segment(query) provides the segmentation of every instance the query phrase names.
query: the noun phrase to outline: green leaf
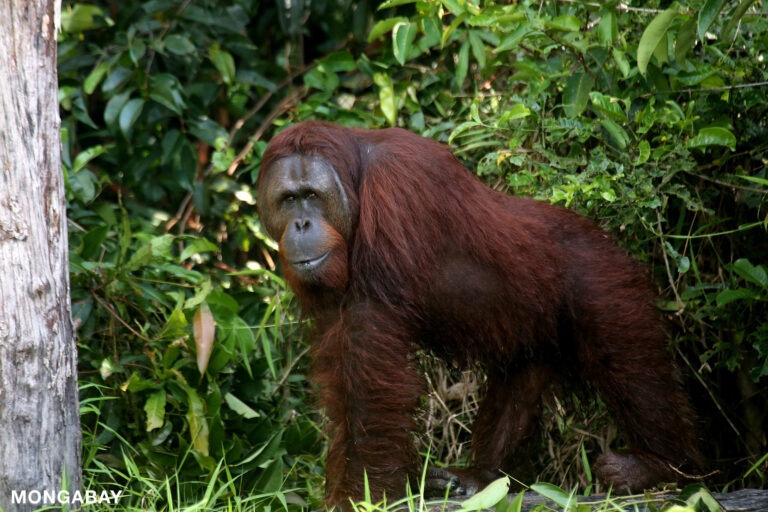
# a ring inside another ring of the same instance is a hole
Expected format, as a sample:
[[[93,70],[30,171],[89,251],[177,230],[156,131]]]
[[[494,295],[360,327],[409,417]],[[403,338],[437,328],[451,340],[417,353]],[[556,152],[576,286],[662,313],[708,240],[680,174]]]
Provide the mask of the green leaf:
[[[748,176],[739,176],[739,178],[748,180],[753,182],[764,186],[768,186],[768,179],[758,178],[760,177]]]
[[[83,169],[79,172],[75,173],[69,175],[68,184],[72,193],[84,203],[88,203],[94,199],[96,195],[98,180],[96,176],[87,169]]]
[[[109,69],[109,65],[105,62],[101,62],[86,78],[83,85],[83,89],[85,93],[89,95],[92,94],[95,89],[105,75],[107,70]]]
[[[444,31],[442,35],[441,45],[444,47],[447,42],[453,33],[456,29],[470,14],[463,13],[458,15]]]
[[[395,57],[400,64],[403,65],[407,59],[410,50],[418,30],[417,24],[408,22],[409,23],[400,23],[396,24],[393,30],[393,52]]]
[[[573,497],[562,489],[552,484],[546,483],[537,483],[530,486],[530,488],[542,496],[554,502],[562,507],[568,507],[573,505],[574,503]]]
[[[175,339],[186,335],[186,328],[188,324],[186,317],[180,309],[174,309],[168,316],[166,323],[159,335],[159,338],[170,339]],[[126,267],[126,269],[139,268],[131,264],[134,259],[141,258],[140,263],[146,265],[152,261],[150,249],[148,256],[144,251],[139,250]]]
[[[201,140],[212,146],[216,147],[217,139],[223,138],[227,138],[227,131],[212,119],[208,117],[201,116],[199,119],[188,119],[190,133]]]
[[[691,17],[678,31],[675,43],[675,61],[682,66],[685,64],[687,54],[695,44],[695,40],[696,18]]]
[[[179,55],[185,55],[196,52],[196,48],[187,37],[182,35],[173,34],[166,37],[163,41],[165,43],[165,47],[172,53]]]
[[[408,4],[416,2],[418,0],[387,0],[378,6],[377,10],[381,10]]]
[[[613,121],[609,119],[603,119],[599,122],[602,126],[608,133],[614,141],[621,149],[625,149],[629,141],[629,138],[625,130],[619,125]]]
[[[470,129],[478,126],[482,126],[481,124],[475,121],[466,121],[456,126],[450,135],[448,139],[448,143],[452,145],[454,138],[461,136],[465,132]]]
[[[493,14],[481,14],[473,16],[467,20],[468,24],[472,26],[489,27],[497,27],[503,24],[511,24],[517,22],[523,21],[527,18],[524,12],[514,12],[507,14],[501,14],[497,13]]]
[[[82,248],[79,252],[80,256],[85,259],[92,260],[98,258],[102,251],[102,245],[106,239],[110,229],[110,225],[100,225],[88,231],[82,239]]]
[[[722,39],[725,40],[729,39],[731,31],[737,26],[739,22],[746,12],[749,7],[753,4],[755,0],[743,0],[736,9],[732,15],[731,18],[722,33]]]
[[[166,394],[165,390],[160,390],[151,394],[145,403],[144,408],[146,416],[146,431],[148,432],[163,426],[164,421],[166,398]]]
[[[650,143],[646,140],[641,140],[638,145],[638,156],[636,162],[635,160],[635,165],[640,165],[648,161],[650,156]]]
[[[146,45],[142,39],[138,38],[130,39],[129,46],[129,52],[132,62],[137,65],[139,61],[144,55],[146,51]]]
[[[507,508],[506,512],[521,512],[523,503],[524,491],[520,491],[515,497],[509,504]]]
[[[756,299],[758,295],[753,290],[742,288],[735,289],[728,289],[724,290],[717,295],[716,300],[717,306],[720,307],[737,300]]]
[[[444,7],[450,11],[450,12],[456,16],[458,16],[462,14],[466,14],[464,6],[462,4],[466,5],[466,0],[440,0]]]
[[[410,20],[404,17],[396,17],[378,21],[373,27],[368,37],[368,42],[371,42],[389,32],[393,29],[394,26],[400,23],[406,23]]]
[[[735,150],[736,138],[728,129],[715,126],[702,128],[695,137],[688,141],[689,142],[685,145],[690,148],[704,147],[716,145],[729,147],[731,150]]]
[[[134,371],[126,382],[125,382],[119,387],[123,391],[140,392],[148,388],[156,389],[156,387],[146,380],[141,378],[138,373]]]
[[[724,4],[724,0],[707,0],[704,6],[699,11],[697,23],[697,27],[699,39],[703,42],[705,39],[706,33],[714,20],[720,12]]]
[[[663,35],[661,40],[654,50],[653,55],[656,59],[656,63],[660,68],[664,64],[669,62],[669,55],[668,51],[669,47],[668,43],[669,37],[669,31]]]
[[[97,146],[92,146],[80,152],[75,159],[72,166],[71,172],[76,173],[83,169],[88,162],[101,155],[107,153],[107,148],[102,145],[95,145]]]
[[[150,82],[149,95],[151,99],[164,106],[178,115],[181,115],[186,106],[184,98],[182,95],[183,88],[178,80],[175,76],[168,73],[158,73],[150,77]]]
[[[126,138],[130,138],[133,126],[141,114],[145,102],[146,101],[140,98],[134,98],[126,103],[124,107],[121,109],[119,117],[119,125],[122,132]]]
[[[357,69],[357,65],[351,54],[346,50],[341,50],[333,53],[327,56],[322,62],[324,67],[329,71],[335,73],[353,71]]]
[[[209,56],[210,58],[223,80],[227,85],[231,85],[234,81],[236,72],[234,59],[230,53],[215,46],[212,46],[209,51]]]
[[[678,499],[684,499],[689,508],[697,512],[722,512],[723,508],[720,504],[704,486],[700,484],[692,484],[684,488],[680,493]]]
[[[77,3],[70,9],[62,9],[61,16],[61,25],[63,30],[68,33],[72,34],[95,28],[94,16],[103,17],[104,14],[101,8],[97,6]]]
[[[666,251],[672,258],[675,262],[678,268],[678,272],[682,274],[687,272],[690,268],[690,261],[688,257],[680,254],[675,248],[669,241],[665,241],[664,244]]]
[[[485,488],[468,499],[461,503],[461,511],[466,511],[488,509],[497,504],[502,498],[506,498],[509,491],[510,480],[509,477],[503,477],[492,482]]]
[[[614,11],[603,11],[602,17],[598,26],[598,34],[600,43],[605,46],[611,46],[618,36],[617,16]]]
[[[740,258],[734,263],[733,267],[736,273],[748,281],[763,287],[768,287],[768,278],[765,267],[761,265],[753,266],[748,259]]]
[[[180,263],[195,254],[203,252],[218,252],[218,246],[209,240],[202,238],[197,238],[190,241],[181,254],[179,258]]]
[[[427,17],[422,20],[422,25],[425,35],[420,43],[421,44],[425,45],[426,48],[431,48],[439,44],[442,40],[442,24],[434,17]]]
[[[621,100],[601,93],[597,91],[591,91],[589,95],[592,105],[593,110],[611,119],[616,122],[621,123],[627,122],[627,116],[620,104]]]
[[[117,66],[110,71],[106,79],[103,83],[101,88],[102,92],[107,93],[118,89],[130,80],[132,73],[130,69],[121,66]]]
[[[649,61],[656,48],[662,41],[666,41],[667,32],[673,22],[679,14],[676,8],[672,7],[657,15],[644,30],[639,43],[637,56],[638,68],[641,74],[645,75]]]
[[[478,31],[474,30],[470,30],[468,33],[468,38],[472,52],[472,54],[476,61],[480,70],[482,70],[485,66],[485,46],[480,36]]]
[[[337,88],[340,82],[339,83],[338,74],[328,71],[323,64],[320,64],[316,67],[303,75],[303,81],[308,88],[315,88],[322,91],[331,92]]]
[[[227,393],[224,398],[228,406],[235,412],[247,419],[251,419],[259,417],[259,413],[255,411],[250,407],[239,399],[230,393]]]
[[[519,103],[513,106],[509,109],[504,112],[500,118],[499,121],[500,124],[506,123],[510,121],[523,118],[529,116],[531,112],[529,108],[525,104]]]
[[[186,386],[187,395],[189,408],[186,417],[193,446],[196,451],[201,454],[207,456],[209,455],[209,430],[204,411],[204,403],[193,388]]]
[[[588,483],[593,481],[592,473],[584,443],[581,443],[581,454],[582,464],[584,468]]]
[[[374,82],[380,87],[379,94],[380,107],[387,120],[391,126],[395,126],[397,115],[396,101],[393,86],[390,77],[384,73],[376,73],[374,76]]]
[[[521,41],[530,33],[530,29],[527,24],[522,24],[516,30],[504,36],[501,41],[493,51],[495,54],[516,48]]]
[[[675,77],[688,87],[694,87],[717,73],[718,70],[707,67],[702,67],[702,68],[691,73],[680,73]]]
[[[545,26],[552,29],[560,31],[575,32],[580,30],[581,26],[580,20],[576,16],[570,15],[562,15],[564,16],[559,16],[550,21],[545,23]]]
[[[468,69],[469,51],[469,41],[465,40],[460,48],[458,56],[458,60],[455,73],[457,86],[459,90],[462,89],[463,83],[466,77]]]
[[[104,122],[111,128],[113,128],[121,111],[129,99],[133,91],[131,88],[110,98],[104,110]]]
[[[615,61],[624,78],[628,78],[630,71],[630,67],[629,63],[626,58],[625,53],[615,47],[612,50],[612,54]]]
[[[563,92],[563,104],[565,113],[567,117],[572,118],[579,117],[586,108],[590,93],[594,83],[594,79],[586,73],[581,72],[571,75],[566,81],[566,86]]]

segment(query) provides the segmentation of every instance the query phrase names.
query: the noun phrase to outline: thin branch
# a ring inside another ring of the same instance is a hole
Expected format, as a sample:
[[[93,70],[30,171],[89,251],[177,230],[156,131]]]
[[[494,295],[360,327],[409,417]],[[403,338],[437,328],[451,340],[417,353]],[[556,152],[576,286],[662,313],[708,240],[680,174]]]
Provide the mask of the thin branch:
[[[270,397],[274,396],[278,389],[282,387],[285,382],[290,375],[293,369],[300,360],[307,354],[311,347],[306,347],[291,363],[275,386],[269,394]]]
[[[149,77],[154,58],[156,54],[156,50],[154,48],[150,48],[150,51],[148,56],[147,63],[145,69],[145,75],[147,79],[145,83],[149,83]],[[175,19],[172,19],[166,23],[161,33],[157,39],[159,40],[163,40],[169,31]],[[192,0],[186,0],[179,8],[176,12],[176,16],[178,16],[188,7]]]
[[[656,209],[658,231],[660,236],[662,253],[667,275],[669,282],[678,305],[678,315],[684,310],[684,304],[677,290],[676,284],[672,275],[666,249],[664,245],[664,235],[661,224],[661,216],[660,211]]]
[[[260,126],[244,147],[235,158],[226,171],[229,176],[233,175],[237,168],[245,157],[252,149],[256,141],[260,140],[264,133],[276,118],[283,114],[304,93],[304,87],[300,87],[287,96],[273,109]]]
[[[615,7],[617,11],[635,12],[643,14],[659,14],[665,11],[660,9],[655,9],[634,7],[621,3]],[[604,5],[599,3],[591,2],[585,2],[577,0],[559,0],[560,3],[565,3],[576,4],[585,6],[602,8]],[[746,11],[743,16],[767,16],[768,13],[759,11]],[[682,14],[695,14],[699,12],[698,10],[685,10],[679,12]]]
[[[567,42],[560,39],[548,32],[544,32],[546,36],[556,43],[568,48],[573,53],[576,58],[581,64],[585,71],[591,76],[593,80],[593,84],[597,84],[597,75],[590,69],[585,60],[582,52],[577,49],[572,45]]]
[[[739,185],[722,181],[702,175],[693,171],[689,171],[683,170],[685,173],[710,182],[726,187],[747,191],[762,194],[768,194],[768,189],[761,189]]]
[[[646,98],[658,94],[676,94],[681,93],[708,92],[725,91],[729,90],[754,87],[763,87],[768,86],[768,81],[762,81],[764,82],[759,82],[716,87],[706,88],[696,88],[667,91],[659,91],[642,95],[639,97]]]
[[[252,109],[234,123],[228,134],[228,139],[227,146],[231,146],[236,135],[243,127],[248,120],[259,112],[273,95],[276,91],[280,91],[289,85],[298,77],[315,67],[317,63],[313,62],[288,76],[271,91],[269,91],[263,95]],[[181,221],[189,218],[191,201],[194,192],[189,192],[182,201],[176,213],[166,224],[164,229],[167,234],[174,226]],[[235,161],[241,160],[253,146],[253,139],[247,145],[248,151],[239,153]],[[203,172],[203,176],[208,176],[213,170],[213,164],[211,161]],[[263,135],[262,127],[259,136]],[[179,225],[184,226],[185,222],[183,222]]]
[[[629,6],[625,4],[618,4],[615,8],[619,11],[636,12],[646,14],[658,14],[663,12],[665,10],[634,7]],[[585,6],[602,8],[605,5],[598,3],[588,2],[584,2],[576,0],[558,0],[562,3],[568,3],[581,5]],[[687,10],[680,13],[687,14],[696,13],[692,10]]]
[[[677,353],[680,356],[692,372],[697,380],[707,392],[715,405],[722,415],[723,417],[739,439],[746,447],[746,443],[741,433],[724,410],[712,391],[702,378],[698,371],[696,370],[682,351],[679,346],[675,348]]]
[[[269,91],[263,95],[252,109],[242,117],[235,122],[228,135],[228,145],[231,145],[234,138],[237,133],[244,125],[248,120],[261,110],[261,109],[274,94],[274,93],[283,89],[293,83],[293,80],[314,68],[318,62],[314,62],[292,73],[276,86],[274,90]]]
[[[104,301],[91,289],[91,293],[95,300],[105,309],[117,320],[124,326],[132,333],[139,338],[146,342],[152,342],[152,340],[146,337],[135,330],[126,322]]]

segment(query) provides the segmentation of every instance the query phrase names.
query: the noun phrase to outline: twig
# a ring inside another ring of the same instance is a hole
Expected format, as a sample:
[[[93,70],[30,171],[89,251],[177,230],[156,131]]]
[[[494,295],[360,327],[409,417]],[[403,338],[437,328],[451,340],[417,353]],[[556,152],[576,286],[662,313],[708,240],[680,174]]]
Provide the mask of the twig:
[[[720,473],[720,470],[717,469],[705,474],[689,474],[682,471],[677,467],[671,464],[667,464],[667,467],[675,473],[689,480],[702,480],[710,477]]]
[[[289,85],[296,78],[316,66],[316,62],[313,63],[292,74],[276,86],[275,91],[270,91],[260,98],[256,105],[247,113],[235,122],[228,134],[228,139],[227,146],[231,145],[236,135],[242,128],[249,119],[259,112],[276,91],[278,91]],[[166,224],[164,229],[167,234],[179,221],[184,220],[180,225],[182,229],[190,215],[190,203],[193,196],[193,192],[189,192],[182,201],[176,213]],[[230,170],[235,163],[239,163],[252,148],[255,141],[252,137],[246,146],[247,151],[239,153],[231,165],[227,172],[231,175]],[[211,161],[203,172],[203,176],[208,176],[212,172],[214,167]],[[263,122],[260,129],[259,138],[262,134],[265,129]],[[274,121],[274,116],[267,125]],[[283,105],[284,99],[278,106]],[[274,111],[267,116],[273,115]]]
[[[269,91],[263,95],[252,109],[242,117],[235,122],[228,135],[228,145],[230,145],[238,131],[240,130],[249,119],[259,112],[276,91],[279,91],[288,86],[298,77],[313,69],[318,63],[314,62],[306,66],[305,66],[291,74],[289,76],[276,86],[274,90]]]
[[[289,376],[296,365],[307,353],[310,349],[310,347],[306,347],[292,362],[286,370],[280,380],[276,384],[268,396],[272,397],[276,392],[282,386]]]
[[[226,172],[229,176],[233,175],[239,165],[245,157],[252,149],[256,141],[258,141],[273,121],[292,105],[304,92],[304,87],[300,87],[282,100],[269,114],[254,134],[248,141],[242,150],[238,154],[232,162]]]
[[[640,96],[642,98],[646,98],[658,94],[676,94],[681,93],[688,94],[696,92],[709,92],[724,91],[736,89],[755,87],[761,87],[768,86],[768,81],[762,81],[764,82],[759,82],[716,87],[706,88],[694,88],[678,90],[664,91],[659,91],[651,93],[647,93]]]
[[[165,233],[169,232],[177,222],[181,220],[188,205],[193,197],[193,193],[189,192],[182,201],[176,213],[166,224],[164,229]]]
[[[675,350],[693,373],[698,381],[706,391],[721,414],[726,421],[733,430],[737,436],[746,447],[746,444],[740,432],[728,416],[709,387],[707,385],[701,377],[699,373],[692,365],[688,359],[680,349],[678,345]]]
[[[145,75],[148,79],[144,82],[149,84],[149,80],[148,80],[154,58],[156,54],[156,50],[151,47],[147,61],[147,64],[145,68]],[[169,31],[174,20],[169,20],[165,25],[161,33],[157,39],[162,41]],[[180,15],[184,10],[188,7],[192,0],[186,0],[179,8],[176,13],[176,16]]]
[[[661,224],[661,216],[660,211],[656,208],[657,221],[657,225],[660,237],[663,258],[669,282],[677,302],[678,306],[677,315],[681,314],[684,308],[684,304],[679,294],[673,277],[671,271],[666,249],[664,245],[664,235]]]
[[[752,192],[763,194],[768,194],[768,189],[761,189],[739,185],[722,181],[702,175],[698,173],[691,171],[684,170],[683,172],[707,181],[723,186],[736,189]]]
[[[658,14],[663,12],[665,10],[634,7],[619,3],[615,8],[620,11],[637,12],[647,14]],[[599,3],[585,2],[574,0],[558,0],[562,3],[568,3],[577,4],[585,6],[601,8],[605,6]],[[687,14],[696,13],[692,10],[687,10],[680,13]]]
[[[549,32],[545,32],[545,35],[550,38],[554,42],[570,49],[576,58],[581,64],[584,69],[593,79],[593,83],[596,84],[597,82],[597,76],[592,71],[589,67],[584,59],[582,52],[577,49],[571,44],[556,37]]]
[[[95,300],[105,309],[117,320],[131,332],[136,336],[146,342],[152,342],[152,340],[146,337],[135,330],[127,323],[105,302],[91,289],[91,293]]]
[[[633,7],[620,3],[614,8],[619,11],[636,12],[644,14],[659,14],[665,11],[664,10],[647,8]],[[560,3],[566,3],[577,4],[585,6],[602,8],[604,5],[599,3],[589,2],[584,2],[577,0],[559,0]],[[757,11],[746,11],[743,16],[766,16],[768,13]],[[682,11],[678,11],[682,14],[694,14],[700,12],[696,10],[686,10]]]

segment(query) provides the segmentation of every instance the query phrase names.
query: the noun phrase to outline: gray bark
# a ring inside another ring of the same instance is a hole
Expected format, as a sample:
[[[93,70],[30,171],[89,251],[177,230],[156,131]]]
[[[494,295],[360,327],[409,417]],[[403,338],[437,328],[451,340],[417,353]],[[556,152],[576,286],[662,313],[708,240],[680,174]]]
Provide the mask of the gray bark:
[[[66,214],[60,153],[61,145],[57,93],[55,9],[59,0],[0,0],[0,508],[6,512],[30,510],[35,506],[12,503],[12,491],[79,491],[81,483],[80,456],[80,433],[77,390],[76,349],[71,322]]]

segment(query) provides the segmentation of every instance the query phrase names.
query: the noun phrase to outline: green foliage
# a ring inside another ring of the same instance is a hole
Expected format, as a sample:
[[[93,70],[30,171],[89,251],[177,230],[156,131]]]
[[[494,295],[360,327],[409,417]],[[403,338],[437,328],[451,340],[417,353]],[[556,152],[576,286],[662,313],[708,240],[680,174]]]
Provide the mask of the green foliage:
[[[696,400],[708,417],[707,439],[718,439],[718,453],[763,453],[765,427],[768,396],[757,391],[768,371],[768,334],[765,280],[768,139],[767,102],[768,19],[745,2],[710,1],[629,7],[609,3],[602,6],[565,2],[520,2],[507,5],[465,2],[416,3],[409,19],[398,16],[399,24],[419,25],[410,60],[401,68],[382,54],[377,63],[389,66],[393,90],[400,91],[397,124],[451,142],[460,156],[491,184],[581,210],[603,222],[638,257],[649,262],[666,298],[659,306],[670,313],[678,352],[715,400]],[[718,432],[729,422],[744,440],[734,443]],[[741,398],[729,396],[739,381]],[[401,47],[392,55],[397,59],[409,51]]]
[[[755,382],[763,372],[767,342],[759,313],[765,294],[760,281],[736,270],[751,263],[727,264],[739,257],[764,262],[765,249],[766,161],[766,18],[749,12],[747,3],[709,2],[684,6],[675,4],[664,11],[607,4],[603,7],[566,3],[471,4],[458,2],[416,3],[415,15],[396,24],[421,27],[413,42],[411,66],[394,70],[383,54],[378,64],[390,66],[394,89],[404,92],[398,105],[399,123],[428,135],[447,137],[488,181],[501,180],[517,192],[572,206],[605,220],[609,229],[620,231],[629,246],[648,258],[660,249],[670,268],[661,274],[675,293],[681,327],[686,330],[703,321],[723,320],[715,310],[738,298],[743,314],[733,310],[726,317],[736,326],[749,326],[756,352],[732,351],[737,360],[725,365],[733,370],[744,361]],[[706,332],[704,344],[717,344],[723,330],[716,329]],[[395,34],[397,62],[406,52]],[[389,27],[389,20],[382,20],[376,27]],[[435,20],[443,20],[432,35]],[[433,61],[443,65],[418,67]],[[473,78],[467,90],[468,68]],[[745,289],[736,283],[746,278]],[[738,245],[735,255],[728,247]]]
[[[347,0],[307,2],[132,0],[125,2],[64,3],[59,51],[60,94],[71,245],[73,310],[80,348],[84,426],[88,433],[87,466],[112,467],[159,480],[174,474],[184,501],[201,499],[200,475],[221,485],[222,498],[254,491],[259,495],[297,486],[312,500],[321,495],[319,430],[309,408],[298,313],[275,265],[275,244],[267,239],[255,214],[255,179],[265,140],[286,123],[312,118],[368,127],[400,126],[453,145],[456,155],[492,187],[574,208],[596,219],[652,271],[680,360],[697,379],[693,393],[713,460],[747,459],[746,467],[725,468],[719,479],[761,484],[756,471],[746,471],[766,449],[768,350],[767,215],[768,83],[768,18],[754,1],[649,2],[637,7],[614,3],[389,0],[376,8],[373,2]],[[208,363],[199,367],[195,317],[208,309],[217,327]],[[576,444],[575,461],[597,446]],[[124,451],[136,467],[129,471]]]
[[[158,483],[170,476],[175,484],[173,503],[202,500],[208,482],[221,486],[216,499],[232,499],[251,494],[249,504],[285,502],[274,494],[299,482],[307,496],[320,497],[319,428],[308,411],[307,386],[300,358],[304,352],[294,300],[274,268],[272,248],[255,216],[253,183],[263,143],[252,140],[251,150],[238,157],[233,146],[248,143],[248,136],[264,122],[277,101],[268,102],[288,75],[283,58],[270,45],[287,45],[295,35],[278,30],[279,11],[251,2],[127,2],[65,3],[59,47],[59,78],[70,237],[73,315],[78,337],[83,427],[86,434],[85,468],[127,487],[144,501],[157,485],[143,489],[147,478]],[[350,67],[343,55],[325,60],[329,74]],[[235,117],[243,120],[242,126],[233,127]],[[253,107],[261,99],[265,112]],[[216,324],[212,347],[209,335]]]

